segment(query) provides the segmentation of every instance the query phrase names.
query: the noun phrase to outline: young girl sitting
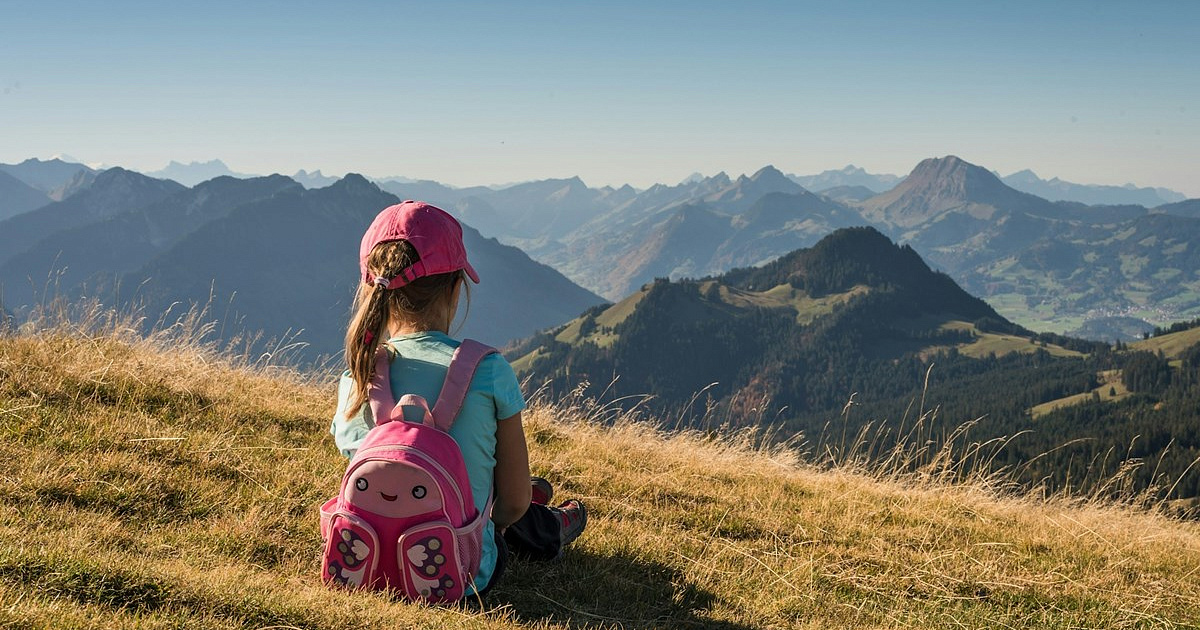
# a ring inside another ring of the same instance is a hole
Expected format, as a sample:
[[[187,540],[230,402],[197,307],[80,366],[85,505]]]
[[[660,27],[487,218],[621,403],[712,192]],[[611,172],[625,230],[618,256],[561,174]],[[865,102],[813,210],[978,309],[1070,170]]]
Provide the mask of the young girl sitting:
[[[373,424],[367,403],[377,349],[385,341],[396,354],[389,372],[393,395],[417,394],[429,401],[437,400],[452,357],[460,342],[448,336],[462,292],[469,292],[464,279],[479,283],[478,275],[467,260],[460,224],[445,211],[422,202],[408,201],[384,209],[367,229],[360,247],[361,277],[346,338],[345,356],[348,367],[339,384],[339,400],[331,431],[342,454],[351,458]],[[577,499],[549,508],[553,490],[543,478],[531,478],[521,416],[526,404],[511,366],[497,353],[484,358],[472,380],[461,410],[449,432],[462,451],[476,508],[483,512],[489,496],[494,497],[492,517],[484,530],[482,560],[474,581],[475,590],[481,594],[495,584],[505,567],[508,551],[528,558],[553,559],[584,530],[586,510]],[[420,415],[405,408],[406,420],[420,422]]]

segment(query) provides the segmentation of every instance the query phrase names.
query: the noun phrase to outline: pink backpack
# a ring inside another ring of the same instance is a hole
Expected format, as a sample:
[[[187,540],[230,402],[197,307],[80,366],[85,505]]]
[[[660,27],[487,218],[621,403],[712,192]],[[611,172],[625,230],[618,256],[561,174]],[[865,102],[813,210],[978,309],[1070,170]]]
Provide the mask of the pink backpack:
[[[354,588],[393,589],[411,599],[432,602],[452,602],[473,591],[473,580],[480,564],[484,526],[491,513],[491,496],[482,514],[476,509],[461,449],[448,432],[460,410],[475,371],[482,359],[497,350],[466,339],[453,355],[440,396],[431,411],[424,398],[409,393],[394,401],[389,383],[390,359],[386,345],[379,349],[368,399],[375,423],[354,455],[342,480],[341,491],[321,508],[321,532],[324,543],[321,578],[328,584]],[[404,421],[402,407],[417,406],[424,410],[423,424]]]

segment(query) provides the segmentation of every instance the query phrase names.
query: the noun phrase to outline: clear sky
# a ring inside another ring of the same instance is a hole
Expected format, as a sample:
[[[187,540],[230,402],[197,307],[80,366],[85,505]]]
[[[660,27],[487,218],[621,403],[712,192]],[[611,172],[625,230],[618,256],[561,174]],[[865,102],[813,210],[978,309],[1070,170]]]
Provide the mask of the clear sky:
[[[458,2],[77,2],[0,0],[0,163],[59,154],[147,171],[180,162],[222,159],[236,172],[289,174],[301,169],[434,179],[461,186],[580,175],[589,185],[675,183],[693,172],[741,174],[771,163],[788,173],[810,174],[852,163],[874,172],[905,174],[922,158],[952,154],[1004,174],[1023,169],[1082,183],[1163,185],[1200,198],[1200,1],[856,2]]]

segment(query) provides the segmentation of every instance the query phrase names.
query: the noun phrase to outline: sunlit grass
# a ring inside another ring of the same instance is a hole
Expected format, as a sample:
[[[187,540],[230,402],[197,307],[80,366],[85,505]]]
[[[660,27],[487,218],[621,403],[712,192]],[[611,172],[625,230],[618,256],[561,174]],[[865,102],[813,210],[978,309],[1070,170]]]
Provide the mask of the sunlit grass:
[[[1200,327],[1160,336],[1154,337],[1129,344],[1129,349],[1153,352],[1162,352],[1167,358],[1178,358],[1182,352],[1200,342]]]
[[[270,361],[210,349],[184,327],[142,338],[117,317],[86,322],[46,322],[0,342],[0,626],[44,628],[138,627],[143,628],[658,628],[1004,627],[1181,628],[1200,625],[1200,527],[1148,510],[1084,499],[1024,494],[982,464],[1000,444],[966,445],[958,457],[922,451],[911,438],[873,443],[868,434],[780,442],[753,430],[663,433],[654,421],[589,399],[535,400],[526,417],[533,470],[553,481],[559,497],[580,497],[589,506],[589,530],[560,562],[516,563],[488,599],[461,607],[431,608],[394,601],[383,595],[327,590],[318,580],[317,506],[334,492],[345,464],[326,433],[335,402],[331,379],[299,374]],[[908,438],[919,437],[927,410],[919,408]]]

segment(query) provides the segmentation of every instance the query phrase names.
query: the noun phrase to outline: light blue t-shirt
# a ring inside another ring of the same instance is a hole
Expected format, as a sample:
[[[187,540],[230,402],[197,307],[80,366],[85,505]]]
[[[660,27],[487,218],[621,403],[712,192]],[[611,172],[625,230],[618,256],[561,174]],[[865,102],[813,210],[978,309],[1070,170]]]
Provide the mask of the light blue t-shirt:
[[[475,373],[462,408],[450,432],[462,451],[476,508],[483,511],[492,490],[494,477],[497,421],[509,418],[522,411],[526,405],[513,369],[503,357],[493,353],[483,360]],[[420,395],[432,406],[439,396],[453,353],[461,343],[440,332],[428,331],[391,338],[388,342],[399,351],[391,365],[390,382],[395,397],[410,393]],[[355,416],[347,418],[345,413],[353,387],[353,380],[345,373],[339,382],[339,400],[330,431],[343,455],[351,458],[373,424],[368,420],[369,406],[364,404]],[[489,519],[484,528],[482,560],[474,584],[481,591],[490,581],[496,565],[497,553],[494,538],[494,525]],[[408,407],[404,409],[406,420],[420,422],[421,410]]]

